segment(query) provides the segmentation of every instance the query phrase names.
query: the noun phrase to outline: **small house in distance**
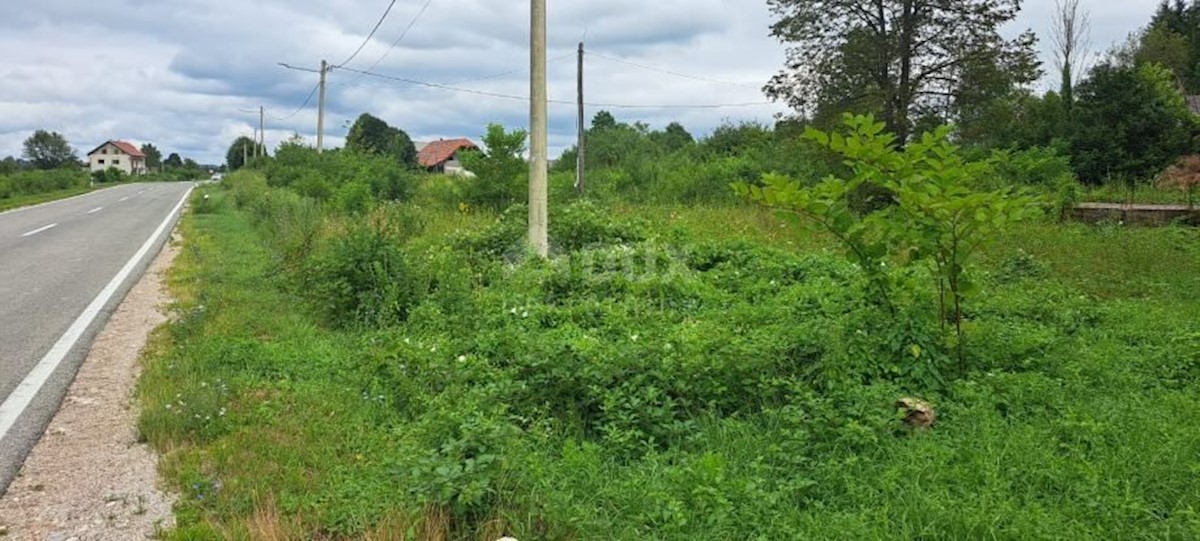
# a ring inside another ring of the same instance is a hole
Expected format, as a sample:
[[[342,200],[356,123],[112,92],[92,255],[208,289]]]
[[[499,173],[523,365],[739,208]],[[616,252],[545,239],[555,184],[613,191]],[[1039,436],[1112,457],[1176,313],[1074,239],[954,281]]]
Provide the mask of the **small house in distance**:
[[[130,175],[146,174],[145,156],[136,145],[123,141],[111,140],[106,142],[87,154],[90,171],[95,172],[114,168]]]
[[[459,153],[463,151],[474,151],[479,150],[478,146],[468,139],[460,138],[417,144],[418,152],[417,160],[419,165],[427,171],[452,175],[471,175],[462,166]]]

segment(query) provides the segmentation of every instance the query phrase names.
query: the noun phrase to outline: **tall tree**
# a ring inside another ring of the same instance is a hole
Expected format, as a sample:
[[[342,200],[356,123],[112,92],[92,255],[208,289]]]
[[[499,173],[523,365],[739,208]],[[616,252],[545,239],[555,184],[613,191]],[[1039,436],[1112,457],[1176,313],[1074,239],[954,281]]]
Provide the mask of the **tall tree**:
[[[147,168],[156,169],[162,165],[162,154],[160,150],[151,143],[147,143],[142,145],[140,149],[145,156],[145,164]]]
[[[1003,39],[998,28],[1017,17],[1020,0],[767,0],[772,12],[780,18],[772,27],[772,34],[788,45],[786,67],[767,84],[765,91],[774,99],[784,100],[804,115],[818,115],[823,108],[876,110],[902,145],[912,132],[914,119],[931,115],[950,116],[961,97],[963,78],[973,64],[990,63],[998,66],[1013,85],[1030,83],[1039,77],[1034,46],[1036,39],[1030,31],[1012,40]]]
[[[1142,34],[1133,57],[1134,61],[1137,65],[1151,64],[1158,64],[1169,69],[1176,76],[1178,84],[1184,87],[1186,82],[1191,76],[1192,69],[1191,64],[1190,42],[1187,38],[1164,25],[1152,25]]]
[[[650,139],[655,143],[664,151],[668,153],[674,152],[692,145],[695,141],[694,137],[678,122],[671,122],[661,131],[655,131],[650,133]]]
[[[164,167],[170,169],[183,167],[183,160],[181,156],[177,153],[171,153],[166,159],[163,163]]]
[[[39,169],[53,169],[77,163],[78,159],[74,150],[64,136],[56,132],[50,132],[43,130],[37,130],[34,134],[24,141],[24,157],[29,160]]]
[[[1141,181],[1155,176],[1190,149],[1199,127],[1196,118],[1189,110],[1170,71],[1156,63],[1137,67],[1106,63],[1095,66],[1079,87],[1071,139],[1074,166],[1079,177],[1086,182],[1098,183],[1110,177],[1122,177],[1131,182]]]
[[[1185,1],[1179,0],[1168,1],[1164,0],[1152,20],[1148,31],[1144,34],[1142,50],[1157,49],[1161,52],[1167,52],[1172,59],[1178,59],[1179,47],[1183,48],[1183,58],[1175,65],[1165,64],[1173,70],[1180,83],[1188,94],[1200,94],[1200,0]],[[1160,35],[1151,37],[1150,33],[1159,30]]]
[[[384,121],[367,113],[362,113],[351,127],[347,137],[346,148],[353,151],[365,152],[394,157],[399,161],[410,167],[417,167],[417,151],[413,142],[408,134],[401,129],[390,126]]]
[[[260,151],[265,155],[265,148],[257,142],[251,138],[246,136],[239,136],[231,145],[226,154],[226,164],[230,172],[241,168],[247,165],[244,159],[256,156],[256,151]],[[177,167],[183,167],[184,164],[177,154],[172,153],[165,164],[170,167],[172,160],[178,161]]]
[[[1061,80],[1060,91],[1064,106],[1069,114],[1074,102],[1074,86],[1077,82],[1078,74],[1084,73],[1083,67],[1089,54],[1091,21],[1089,14],[1080,8],[1080,0],[1056,0],[1054,17],[1051,31],[1054,62],[1060,73]]]
[[[602,130],[617,127],[617,120],[609,111],[601,110],[593,118],[591,125],[591,130]]]

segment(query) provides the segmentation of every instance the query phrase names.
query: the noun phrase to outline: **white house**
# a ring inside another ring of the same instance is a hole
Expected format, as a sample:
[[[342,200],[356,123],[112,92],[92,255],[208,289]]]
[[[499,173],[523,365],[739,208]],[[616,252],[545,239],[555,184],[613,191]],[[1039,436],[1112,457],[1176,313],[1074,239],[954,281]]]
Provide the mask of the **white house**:
[[[115,168],[128,174],[133,175],[145,174],[147,171],[145,161],[145,155],[134,145],[124,141],[110,140],[88,153],[89,169],[94,172]]]

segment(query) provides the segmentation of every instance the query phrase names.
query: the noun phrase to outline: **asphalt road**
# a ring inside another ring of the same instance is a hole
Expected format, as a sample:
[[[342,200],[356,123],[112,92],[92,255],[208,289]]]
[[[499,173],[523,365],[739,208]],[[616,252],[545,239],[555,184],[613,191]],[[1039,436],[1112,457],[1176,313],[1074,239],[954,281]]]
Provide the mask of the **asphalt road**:
[[[30,449],[46,429],[95,336],[169,236],[180,205],[192,183],[155,183],[123,185],[39,206],[0,213],[0,494],[6,489]]]

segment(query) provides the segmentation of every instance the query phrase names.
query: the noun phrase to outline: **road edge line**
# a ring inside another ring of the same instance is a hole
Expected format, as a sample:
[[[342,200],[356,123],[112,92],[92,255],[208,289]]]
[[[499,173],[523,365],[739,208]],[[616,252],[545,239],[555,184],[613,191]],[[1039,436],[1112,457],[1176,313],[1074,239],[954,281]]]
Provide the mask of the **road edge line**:
[[[156,245],[176,216],[182,209],[195,187],[194,183],[142,246],[90,303],[65,332],[4,401],[0,405],[0,441],[9,436],[9,432],[58,367],[133,271],[140,264],[152,247]]]

